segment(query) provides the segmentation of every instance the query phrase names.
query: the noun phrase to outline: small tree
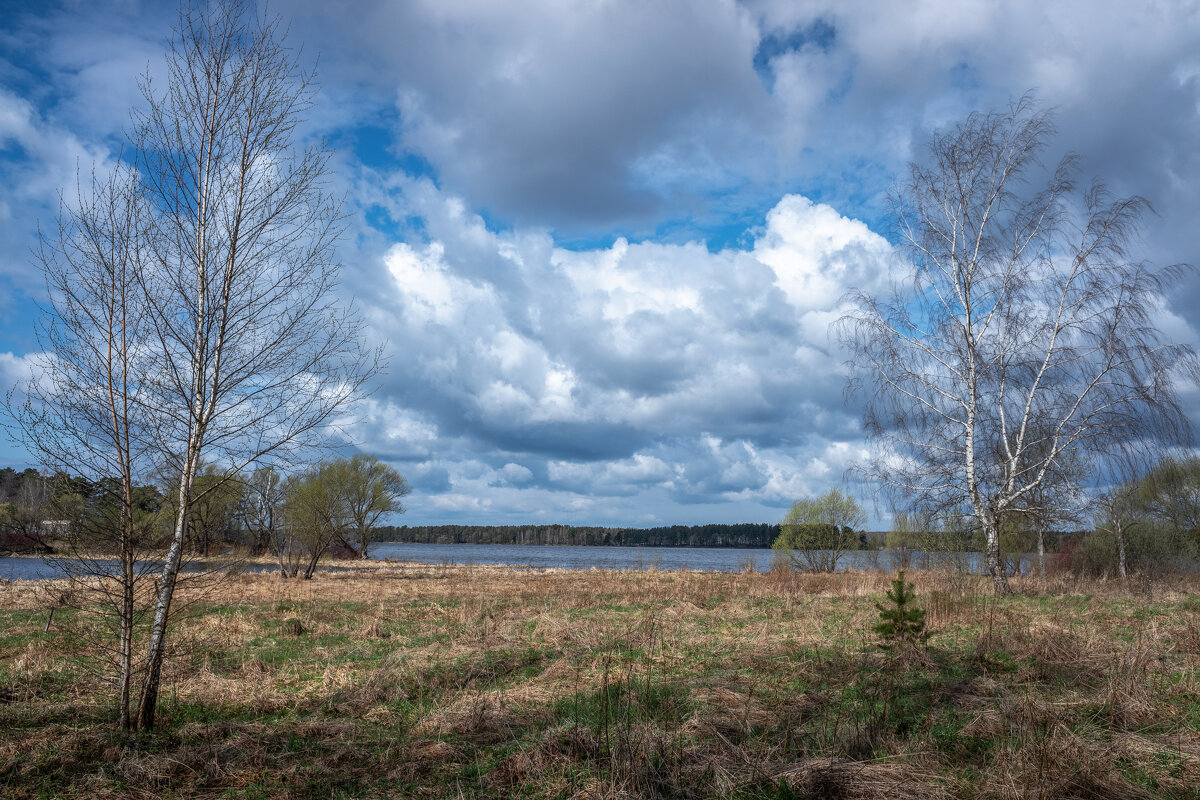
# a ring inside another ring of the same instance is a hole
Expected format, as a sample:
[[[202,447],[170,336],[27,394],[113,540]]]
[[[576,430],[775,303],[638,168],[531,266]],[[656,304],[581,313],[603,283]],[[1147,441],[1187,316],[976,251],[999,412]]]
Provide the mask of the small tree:
[[[1096,530],[1110,534],[1114,538],[1116,549],[1116,568],[1118,577],[1123,580],[1128,579],[1128,539],[1135,526],[1145,524],[1136,502],[1136,489],[1134,485],[1127,484],[1116,487],[1097,499],[1098,512],[1096,522]]]
[[[1137,483],[1135,501],[1138,507],[1155,520],[1170,526],[1181,534],[1196,539],[1200,534],[1200,458],[1192,457],[1186,459],[1167,458],[1152,469]]]
[[[929,527],[928,522],[919,513],[903,511],[894,512],[891,529],[886,533],[885,547],[892,552],[895,565],[902,569],[909,569],[915,551],[920,549]]]
[[[54,236],[42,234],[36,257],[46,282],[48,300],[35,331],[45,359],[16,392],[8,394],[6,409],[15,437],[48,472],[69,472],[103,488],[98,517],[87,515],[79,503],[79,522],[89,518],[98,525],[75,525],[60,563],[101,620],[113,621],[117,643],[114,662],[119,726],[127,730],[137,723],[130,710],[135,672],[133,649],[140,616],[145,554],[144,518],[137,506],[137,481],[149,473],[154,458],[155,426],[150,413],[148,379],[158,371],[151,357],[154,347],[139,277],[148,257],[145,237],[149,212],[136,172],[121,163],[108,177],[93,178],[90,191],[81,189],[78,204],[60,209]],[[116,572],[95,560],[96,552],[108,553],[119,561]]]
[[[856,530],[866,524],[866,514],[854,499],[835,488],[820,497],[803,499],[795,502],[781,523],[781,531],[772,546],[775,550],[787,553],[794,567],[813,572],[834,572],[845,551],[852,548],[856,541]]]
[[[371,455],[357,454],[350,458],[337,461],[332,465],[346,500],[348,511],[353,521],[353,535],[357,542],[357,552],[360,558],[365,558],[374,527],[385,514],[403,514],[405,509],[400,500],[411,493],[411,486],[406,479],[393,468]]]
[[[58,505],[49,498],[45,479],[39,477],[31,481],[26,473],[26,479],[22,481],[11,502],[0,503],[0,531],[7,535],[0,543],[6,543],[15,549],[28,550],[44,553],[54,552],[49,539],[52,531],[47,529],[46,522],[52,517],[59,518]]]
[[[339,268],[335,253],[344,218],[326,182],[330,153],[323,140],[302,146],[295,136],[316,92],[312,73],[303,69],[277,18],[257,17],[250,2],[232,0],[183,6],[167,58],[167,79],[161,88],[148,77],[142,84],[145,105],[136,111],[130,138],[141,183],[152,210],[141,245],[149,263],[138,274],[153,357],[150,397],[161,457],[180,476],[175,492],[177,514],[159,577],[138,715],[139,727],[152,728],[174,594],[193,505],[203,490],[194,483],[202,461],[217,465],[224,476],[280,461],[311,445],[323,426],[353,398],[379,365],[379,353],[362,347],[361,319],[335,297]]]
[[[913,643],[924,641],[928,635],[925,629],[926,612],[913,604],[915,592],[912,584],[905,581],[905,570],[900,570],[886,596],[886,604],[877,602],[875,606],[879,612],[880,622],[874,626],[874,631],[884,639],[886,646],[896,642]]]
[[[238,512],[244,489],[235,476],[227,474],[212,465],[207,465],[196,473],[193,482],[194,498],[191,503],[185,540],[192,553],[201,556],[209,555],[212,548],[228,541],[238,524]],[[178,486],[179,474],[171,474],[166,479],[164,489],[165,502],[160,513],[166,528],[170,529],[178,514],[178,495],[171,490]]]
[[[301,577],[311,579],[321,558],[333,543],[344,538],[354,523],[344,485],[341,464],[337,462],[326,462],[289,481],[285,488],[283,512],[284,520],[277,543],[277,552],[285,577]]]
[[[121,497],[110,540],[120,560],[121,726],[153,728],[179,572],[197,503],[248,469],[285,461],[312,446],[326,424],[351,401],[379,366],[380,352],[362,347],[362,320],[338,301],[336,244],[345,220],[327,182],[330,153],[323,141],[299,144],[297,134],[316,92],[312,73],[303,69],[277,18],[259,17],[248,0],[183,4],[166,59],[166,80],[141,82],[145,104],[132,112],[128,166],[94,183],[79,207],[60,214],[58,237],[45,237],[38,256],[47,278],[50,305],[38,333],[48,357],[15,415],[28,450],[48,468],[119,479]],[[148,629],[143,637],[133,635],[141,601],[132,488],[151,466],[179,476],[172,489],[174,517],[159,562]],[[137,712],[128,713],[133,642],[145,647]],[[203,461],[215,466],[222,480],[196,483]]]

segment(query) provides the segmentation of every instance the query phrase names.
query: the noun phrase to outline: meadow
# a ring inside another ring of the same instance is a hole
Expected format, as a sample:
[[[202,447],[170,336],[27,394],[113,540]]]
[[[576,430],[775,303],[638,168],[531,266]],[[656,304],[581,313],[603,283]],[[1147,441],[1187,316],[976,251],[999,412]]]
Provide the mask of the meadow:
[[[910,573],[931,634],[925,643],[884,648],[872,628],[891,576],[878,571],[839,574],[557,571],[373,563],[303,581],[247,573],[191,593],[177,623],[156,732],[129,735],[116,730],[112,701],[87,613],[59,608],[46,631],[48,610],[63,600],[59,581],[0,584],[0,786],[4,797],[430,798],[1200,798],[1200,581],[1193,577],[1124,583],[1071,578],[1017,578],[1013,597],[994,597],[988,578],[950,573]]]

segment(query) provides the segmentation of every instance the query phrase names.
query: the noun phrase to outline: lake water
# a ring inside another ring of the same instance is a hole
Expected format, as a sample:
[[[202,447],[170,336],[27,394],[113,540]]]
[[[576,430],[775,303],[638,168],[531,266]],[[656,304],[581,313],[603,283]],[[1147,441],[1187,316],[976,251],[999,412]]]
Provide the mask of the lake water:
[[[536,568],[642,570],[647,569],[673,570],[682,569],[731,572],[744,570],[751,565],[757,571],[770,571],[777,553],[769,549],[593,546],[431,544],[379,542],[371,545],[368,550],[370,557],[434,564],[500,564]],[[839,569],[893,569],[898,565],[897,553],[886,550],[846,552],[839,563]],[[966,568],[981,571],[983,557],[977,553],[932,553],[926,562],[919,553],[912,556],[913,567],[931,562],[960,561]]]
[[[39,558],[19,557],[2,557],[0,561],[0,580],[38,580],[64,577],[64,570],[53,560],[44,560]],[[237,564],[237,570],[247,572],[270,572],[278,569],[277,565],[253,564]],[[116,560],[99,559],[93,562],[97,569],[109,570],[114,573],[118,571],[118,564]],[[138,567],[143,574],[150,574],[161,569],[161,563],[145,562]],[[181,572],[195,572],[200,570],[203,565],[184,563],[181,568]]]
[[[391,559],[424,564],[503,565],[532,568],[645,570],[649,569],[672,570],[682,569],[733,572],[752,567],[759,571],[770,571],[776,553],[768,549],[589,546],[430,544],[379,542],[371,545],[367,553],[374,559]],[[62,570],[53,563],[34,558],[0,558],[0,580],[36,580],[63,576]],[[839,563],[839,569],[895,569],[899,563],[896,552],[884,550],[847,552]],[[931,553],[928,559],[916,552],[912,557],[913,568],[955,561],[971,571],[982,571],[982,558],[980,553]],[[273,572],[278,567],[262,564],[245,564],[239,566],[243,571]],[[96,562],[115,571],[118,562]],[[321,570],[343,568],[324,561]]]

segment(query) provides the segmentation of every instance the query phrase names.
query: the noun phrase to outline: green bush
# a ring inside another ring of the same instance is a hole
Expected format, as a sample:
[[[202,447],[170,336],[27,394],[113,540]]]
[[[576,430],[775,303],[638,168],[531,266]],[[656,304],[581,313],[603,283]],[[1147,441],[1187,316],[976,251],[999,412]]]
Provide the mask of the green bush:
[[[1127,564],[1130,571],[1146,573],[1173,572],[1194,564],[1198,554],[1194,537],[1165,525],[1140,522],[1127,526],[1123,531],[1126,542]],[[1097,577],[1117,575],[1118,553],[1116,538],[1111,529],[1098,529],[1084,533],[1052,561],[1053,569]]]
[[[773,549],[789,554],[793,567],[815,572],[834,572],[844,551],[857,548],[860,541],[855,529],[866,524],[866,515],[854,499],[832,488],[827,494],[816,498],[806,498],[795,502],[780,525],[781,532],[772,545]]]

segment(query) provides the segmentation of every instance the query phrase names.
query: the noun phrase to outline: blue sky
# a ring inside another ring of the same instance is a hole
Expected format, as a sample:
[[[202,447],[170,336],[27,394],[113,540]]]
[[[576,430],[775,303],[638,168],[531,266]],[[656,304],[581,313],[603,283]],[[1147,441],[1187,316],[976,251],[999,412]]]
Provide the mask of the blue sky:
[[[936,1],[908,3],[594,0],[373,2],[273,1],[270,9],[291,20],[291,41],[319,63],[321,92],[302,134],[326,137],[335,148],[333,185],[345,198],[352,225],[342,246],[343,292],[353,298],[391,354],[390,367],[348,431],[360,449],[386,458],[414,482],[407,523],[571,522],[633,525],[778,520],[793,499],[838,485],[864,446],[855,400],[843,398],[844,357],[827,332],[847,288],[883,288],[896,264],[887,235],[887,191],[930,132],[1032,90],[1055,113],[1060,133],[1046,159],[1071,149],[1082,155],[1082,178],[1102,177],[1118,192],[1143,194],[1158,211],[1147,223],[1141,253],[1154,263],[1200,262],[1200,14],[1195,3]],[[142,72],[156,71],[175,11],[174,3],[128,2],[0,3],[0,377],[11,386],[38,350],[31,331],[42,284],[30,257],[38,225],[51,229],[59,197],[70,203],[77,177],[114,163]],[[1194,279],[1162,309],[1159,322],[1172,339],[1196,343],[1200,295]],[[4,460],[20,465],[25,456],[8,446]]]

